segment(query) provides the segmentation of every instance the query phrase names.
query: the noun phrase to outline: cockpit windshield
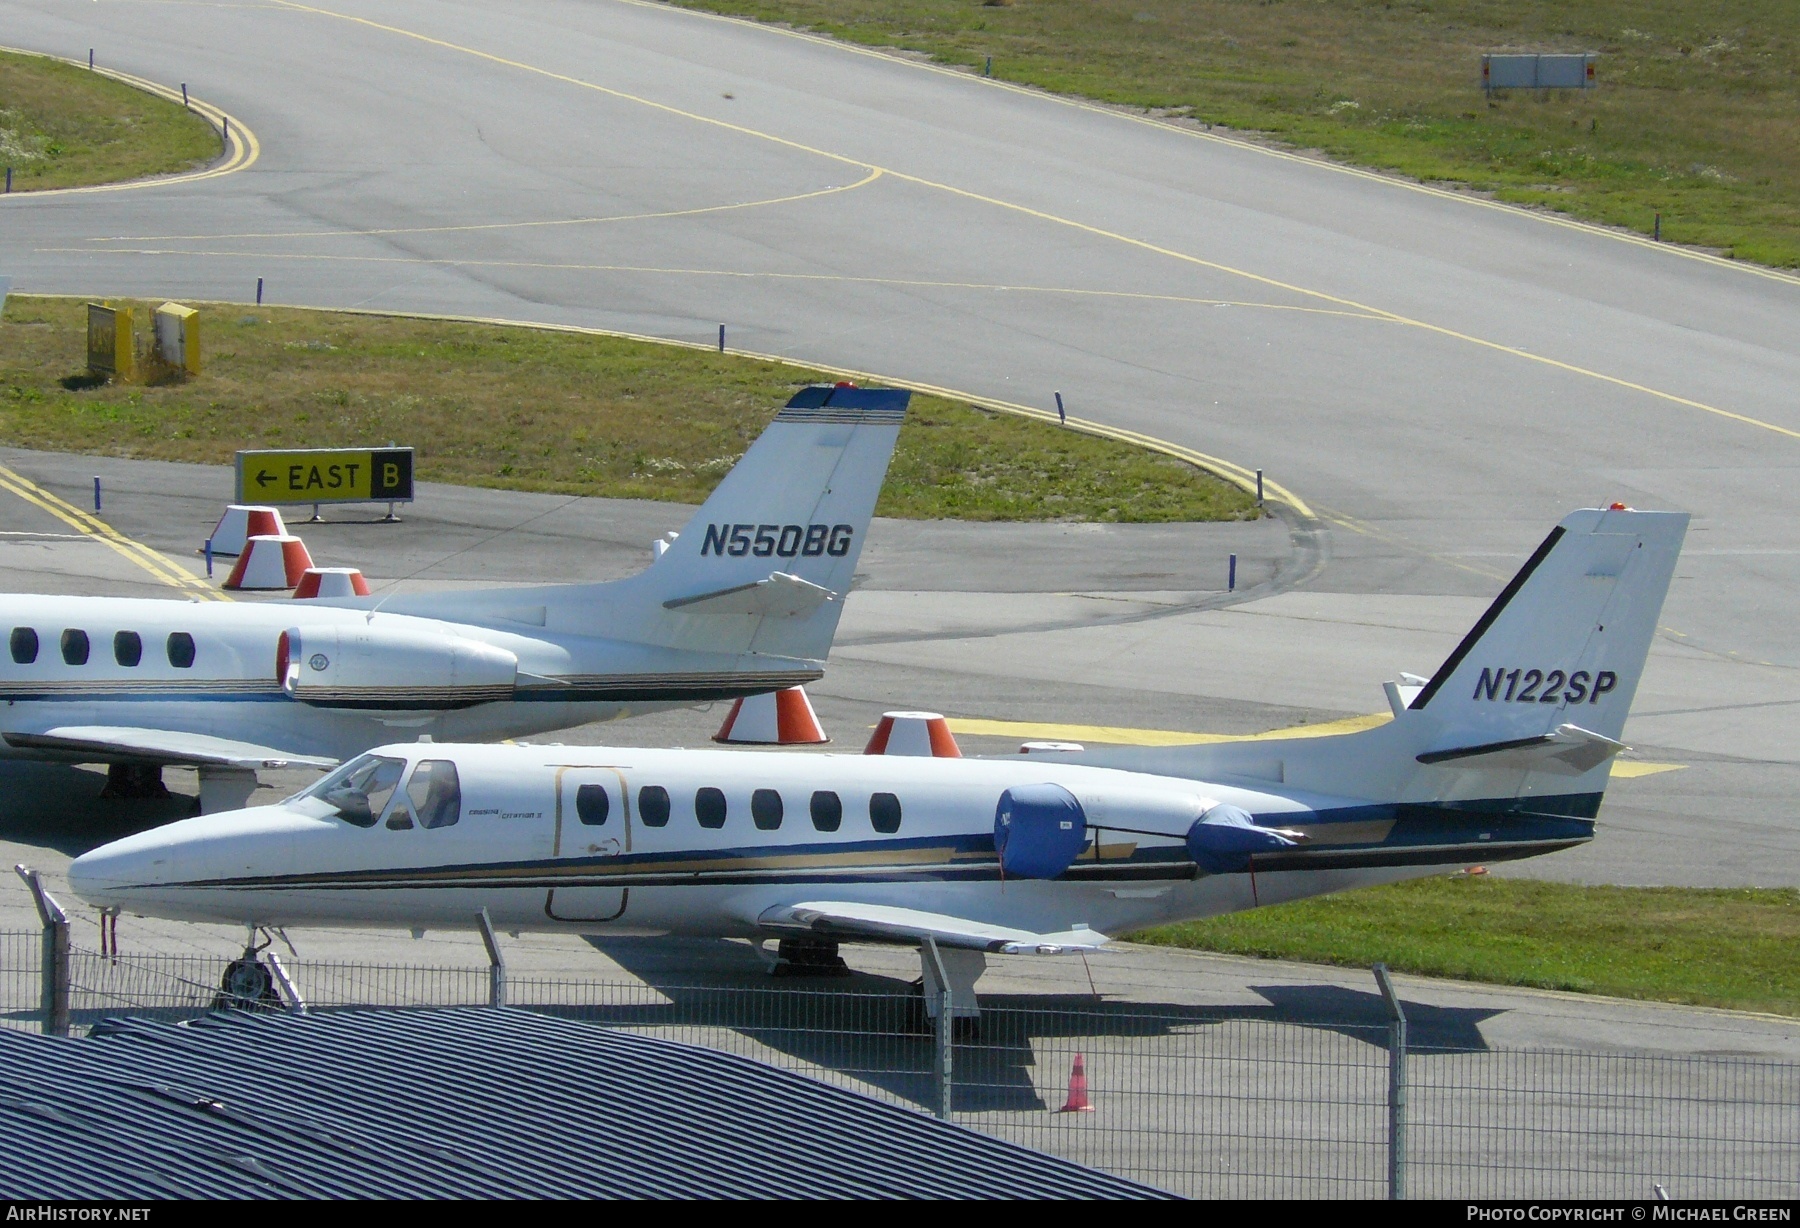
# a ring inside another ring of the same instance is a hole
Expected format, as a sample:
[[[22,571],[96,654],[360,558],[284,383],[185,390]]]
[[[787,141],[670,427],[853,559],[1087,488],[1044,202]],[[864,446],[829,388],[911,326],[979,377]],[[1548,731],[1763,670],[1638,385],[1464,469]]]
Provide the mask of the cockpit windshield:
[[[386,807],[406,768],[405,759],[366,754],[347,763],[297,796],[293,802],[323,804],[303,807],[321,817],[332,814],[355,826],[372,827]]]

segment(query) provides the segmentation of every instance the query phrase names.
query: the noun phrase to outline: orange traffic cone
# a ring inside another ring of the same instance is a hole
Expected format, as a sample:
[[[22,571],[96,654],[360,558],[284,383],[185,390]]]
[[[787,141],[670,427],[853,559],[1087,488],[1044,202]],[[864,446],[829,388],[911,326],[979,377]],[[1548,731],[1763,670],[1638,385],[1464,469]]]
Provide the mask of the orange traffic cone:
[[[1058,1112],[1064,1113],[1077,1112],[1095,1112],[1094,1106],[1089,1101],[1086,1075],[1083,1055],[1078,1052],[1075,1056],[1069,1082],[1067,1101]]]
[[[212,554],[216,556],[238,556],[245,550],[249,537],[258,535],[281,536],[287,532],[278,508],[256,505],[229,505],[210,536]]]
[[[718,742],[769,745],[823,744],[829,741],[822,729],[802,687],[796,686],[785,690],[741,698],[736,701],[714,739]]]
[[[329,568],[307,567],[292,595],[297,600],[371,595],[371,590],[360,570],[353,568]]]
[[[864,751],[866,755],[887,755],[960,758],[962,754],[942,714],[927,712],[889,712],[883,714]]]
[[[291,589],[299,584],[306,570],[314,564],[301,539],[295,536],[285,535],[258,535],[250,538],[222,587],[231,590],[268,590]]]

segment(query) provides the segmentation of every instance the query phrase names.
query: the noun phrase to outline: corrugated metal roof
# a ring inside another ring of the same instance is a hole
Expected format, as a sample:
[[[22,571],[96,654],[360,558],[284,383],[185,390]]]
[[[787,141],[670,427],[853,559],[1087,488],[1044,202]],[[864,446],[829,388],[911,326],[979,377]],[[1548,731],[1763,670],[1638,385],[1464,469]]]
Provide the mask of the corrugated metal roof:
[[[89,1039],[71,1040],[0,1031],[0,1186],[11,1198],[306,1197],[1157,1197],[1160,1192],[741,1057],[524,1011],[479,1008],[414,1011],[352,1011],[304,1016],[222,1013],[185,1026],[134,1019],[102,1023]]]

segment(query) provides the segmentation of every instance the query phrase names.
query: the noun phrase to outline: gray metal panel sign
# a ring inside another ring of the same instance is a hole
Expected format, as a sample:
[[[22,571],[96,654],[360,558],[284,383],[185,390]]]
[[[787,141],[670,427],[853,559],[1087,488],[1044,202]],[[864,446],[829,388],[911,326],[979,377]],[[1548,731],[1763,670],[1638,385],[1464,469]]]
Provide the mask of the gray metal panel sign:
[[[1584,54],[1560,54],[1556,55],[1538,55],[1537,60],[1537,88],[1553,88],[1576,89],[1589,88],[1592,83],[1588,68],[1595,57]]]
[[[1484,54],[1482,58],[1482,85],[1485,90],[1506,89],[1592,88],[1595,84],[1594,66],[1599,56],[1593,53],[1572,54]]]

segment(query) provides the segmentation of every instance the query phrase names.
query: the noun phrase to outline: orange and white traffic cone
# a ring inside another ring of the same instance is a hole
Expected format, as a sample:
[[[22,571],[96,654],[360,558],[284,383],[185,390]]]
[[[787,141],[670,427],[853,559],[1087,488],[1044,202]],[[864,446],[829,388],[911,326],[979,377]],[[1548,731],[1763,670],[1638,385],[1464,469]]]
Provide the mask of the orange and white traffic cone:
[[[329,568],[307,567],[292,595],[297,600],[371,595],[370,587],[358,568]]]
[[[759,745],[793,745],[822,744],[828,742],[803,688],[797,687],[738,699],[714,738],[716,742]]]
[[[209,537],[211,552],[214,556],[239,556],[245,549],[251,536],[282,536],[287,532],[279,510],[273,507],[254,505],[229,505]]]
[[[942,714],[927,712],[889,712],[883,714],[863,754],[927,757],[961,758],[961,752]]]
[[[1068,1087],[1068,1095],[1065,1105],[1057,1111],[1061,1113],[1082,1112],[1094,1112],[1095,1110],[1089,1099],[1083,1054],[1077,1053],[1074,1059]]]
[[[252,536],[222,587],[231,590],[274,590],[295,588],[313,562],[300,538],[284,534]]]

